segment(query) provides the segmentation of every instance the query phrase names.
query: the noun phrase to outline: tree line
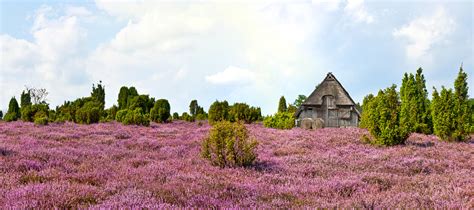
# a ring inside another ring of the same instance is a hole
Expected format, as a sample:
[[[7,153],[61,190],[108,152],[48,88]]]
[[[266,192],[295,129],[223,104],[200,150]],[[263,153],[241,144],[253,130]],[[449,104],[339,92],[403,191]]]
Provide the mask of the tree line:
[[[474,132],[473,119],[474,119],[473,110],[474,109],[473,100],[468,98],[468,90],[467,75],[461,66],[454,84],[454,91],[453,89],[442,86],[440,92],[433,86],[432,100],[429,99],[422,67],[418,69],[415,74],[404,73],[401,86],[398,92],[396,85],[378,91],[377,95],[369,94],[363,100],[361,122],[360,126],[369,130],[371,137],[365,136],[364,140],[374,144],[385,145],[390,145],[403,144],[411,133],[435,134],[441,139],[451,141],[462,141],[468,139],[470,133]]]
[[[183,120],[191,122],[198,120],[208,120],[211,124],[218,121],[228,121],[233,122],[242,121],[246,123],[250,123],[262,120],[261,109],[257,107],[250,106],[244,103],[236,103],[229,105],[227,101],[216,101],[209,107],[209,114],[199,105],[197,100],[192,100],[189,105],[189,112],[184,112],[180,115],[176,112],[171,115],[171,105],[167,99],[156,99],[146,94],[139,94],[135,87],[121,87],[117,99],[117,104],[105,110],[105,87],[100,80],[97,85],[93,84],[90,96],[84,97],[71,101],[65,101],[62,105],[58,106],[54,109],[50,109],[49,104],[45,101],[48,93],[45,89],[29,88],[22,92],[20,98],[21,103],[19,105],[16,98],[12,97],[9,103],[8,110],[4,117],[0,110],[0,118],[8,122],[19,120],[45,125],[51,122],[63,122],[67,121],[82,124],[89,124],[101,122],[116,121],[126,125],[137,125],[148,126],[150,122],[165,123],[175,120]]]

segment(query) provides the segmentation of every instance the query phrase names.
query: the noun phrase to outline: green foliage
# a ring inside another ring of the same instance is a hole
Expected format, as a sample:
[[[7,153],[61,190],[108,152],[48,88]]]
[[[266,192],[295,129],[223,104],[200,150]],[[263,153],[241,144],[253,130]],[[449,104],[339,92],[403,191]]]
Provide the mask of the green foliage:
[[[364,105],[364,121],[363,126],[366,127],[374,138],[370,140],[370,143],[378,145],[387,145],[387,146],[400,144],[404,143],[409,134],[400,124],[400,100],[394,84],[393,86],[384,90],[380,90],[377,96],[372,98],[367,96]]]
[[[450,89],[442,88],[439,94],[436,89],[434,89],[432,102],[431,106],[434,129],[434,133],[443,140],[454,141],[461,141],[466,140],[469,136],[469,132],[471,132],[472,118],[472,110],[469,104],[468,94],[467,75],[461,67],[459,71],[458,76],[454,84],[454,92]]]
[[[150,113],[150,112],[153,107],[155,103],[155,99],[154,98],[150,98],[148,95],[144,95],[130,96],[129,94],[128,101],[128,109],[134,110],[137,108],[141,108],[144,112],[145,113]]]
[[[220,101],[215,101],[210,107],[208,116],[209,124],[213,125],[215,122],[224,121],[229,119],[229,106],[227,101],[219,102]]]
[[[279,99],[278,112],[285,112],[287,111],[287,107],[286,100],[283,95],[282,97],[281,95],[280,101]]]
[[[241,123],[234,123],[223,121],[217,122],[217,120],[211,129],[208,137],[203,141],[202,146],[201,153],[203,157],[211,161],[212,165],[223,167],[234,167],[249,166],[253,164],[257,157],[255,150],[258,142],[249,138],[247,128]]]
[[[4,119],[3,118],[3,113],[0,109],[0,120]]]
[[[135,110],[131,110],[127,109],[119,111],[117,114],[117,118],[121,120],[116,120],[118,121],[125,125],[138,125],[149,126],[150,122],[148,114],[144,114],[141,108],[136,108]],[[122,116],[122,111],[126,112],[125,113],[125,116]],[[120,113],[120,117],[119,115]]]
[[[471,115],[472,117],[472,110],[469,105],[468,88],[467,77],[467,73],[464,72],[462,66],[461,66],[457,77],[454,84],[454,111],[456,118],[454,122],[455,124],[455,128],[454,135],[455,139],[461,141],[465,140],[469,138],[469,132],[472,122]]]
[[[100,119],[101,113],[100,106],[101,108],[102,103],[95,100],[91,101],[87,102],[80,108],[76,111],[76,122],[82,124],[87,124],[98,123]]]
[[[21,114],[19,106],[17,100],[16,101],[15,97],[12,97],[9,103],[9,107],[7,112],[5,115],[4,120],[8,122],[13,121],[14,121],[18,120],[21,116]]]
[[[39,118],[35,118],[34,123],[37,125],[48,125],[49,120],[48,117],[37,117]]]
[[[178,113],[176,112],[174,112],[172,116],[172,119],[175,120],[180,120],[180,117]]]
[[[183,112],[180,118],[182,120],[189,122],[194,122],[195,119],[190,115],[186,112]]]
[[[110,121],[115,120],[116,115],[119,110],[117,106],[115,105],[113,105],[113,106],[105,110],[106,117],[105,115],[106,121]]]
[[[102,81],[100,81],[97,85],[97,89],[93,83],[91,95],[91,97],[96,101],[100,102],[101,106],[99,108],[102,110],[104,110],[105,102],[105,86],[102,85]]]
[[[118,122],[123,122],[123,121],[129,110],[127,109],[124,109],[117,111],[115,119]]]
[[[424,76],[420,67],[417,71],[416,75],[410,74],[405,73],[400,90],[401,103],[400,120],[401,125],[408,133],[415,132],[423,133],[427,134],[431,133],[431,129],[432,125],[431,119],[430,102],[427,95],[428,95],[426,88]]]
[[[293,105],[297,108],[301,106],[301,104],[308,98],[304,95],[298,95],[297,99],[294,101]]]
[[[26,90],[28,91],[22,91],[21,98],[20,97],[20,102],[21,108],[23,108],[27,106],[32,105],[31,100],[30,90]]]
[[[170,117],[170,105],[167,99],[160,99],[156,101],[152,109],[151,108],[150,116],[151,120],[155,122],[161,122],[159,123],[167,122]]]
[[[374,99],[374,95],[372,94],[370,94],[364,97],[362,107],[361,107],[363,111],[361,115],[361,118],[359,126],[362,128],[368,128],[366,124],[368,121],[369,116],[370,112],[368,112],[369,110],[369,103]]]
[[[128,101],[127,103],[129,92],[129,91],[127,87],[123,86],[124,87],[121,87],[119,92],[118,99],[118,106],[119,110],[125,109],[127,107]]]
[[[193,100],[190,102],[189,109],[190,111],[189,112],[191,116],[195,116],[197,115],[197,111],[199,108],[199,106],[197,100]]]
[[[288,106],[287,112],[294,114],[297,110],[299,108],[297,106],[290,104]]]
[[[293,113],[287,112],[279,112],[275,114],[276,115],[266,117],[263,121],[263,125],[266,127],[272,128],[283,129],[290,129],[294,127],[295,125],[295,119]]]
[[[47,104],[35,104],[33,105],[28,105],[26,106],[21,108],[21,119],[26,122],[33,122],[35,121],[37,117],[48,117],[49,113],[49,108]]]
[[[260,108],[252,107],[244,103],[235,103],[229,108],[228,117],[227,121],[228,120],[232,122],[242,121],[246,123],[251,123],[260,120],[262,117]]]

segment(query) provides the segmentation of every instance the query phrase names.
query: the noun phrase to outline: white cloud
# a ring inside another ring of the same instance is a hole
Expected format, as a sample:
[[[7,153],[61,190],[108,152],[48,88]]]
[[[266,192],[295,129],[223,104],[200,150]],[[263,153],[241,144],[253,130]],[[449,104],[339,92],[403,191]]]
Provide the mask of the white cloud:
[[[357,22],[363,22],[369,24],[373,22],[374,22],[374,18],[367,10],[364,4],[364,0],[348,0],[346,5],[344,9],[345,12]]]
[[[207,81],[213,84],[222,85],[236,85],[236,84],[240,85],[247,84],[251,83],[255,81],[255,74],[251,71],[247,69],[244,69],[233,66],[229,66],[224,70],[215,74],[207,76],[206,77],[206,81]]]
[[[393,37],[406,39],[408,42],[406,46],[406,54],[408,58],[415,60],[428,54],[435,44],[442,42],[454,31],[455,27],[455,21],[448,15],[443,7],[438,7],[433,14],[428,16],[424,16],[416,18],[409,23],[405,25],[400,28],[394,30]]]
[[[65,14],[68,16],[86,17],[89,17],[93,15],[91,11],[90,12],[87,8],[80,6],[66,6],[65,10]]]
[[[0,103],[7,104],[10,97],[20,94],[25,85],[30,86],[43,87],[51,92],[49,99],[56,104],[60,103],[74,94],[79,87],[75,85],[85,78],[85,74],[81,71],[84,67],[84,61],[79,54],[87,34],[84,29],[80,26],[78,18],[75,16],[66,15],[58,16],[52,8],[47,6],[42,6],[35,13],[31,32],[33,39],[32,41],[22,39],[18,39],[6,34],[0,34],[1,63],[0,72],[2,76],[2,85],[9,88],[2,88],[2,97]]]
[[[317,36],[324,16],[308,2],[303,3],[269,2],[258,1],[247,4],[236,2],[223,2],[219,1],[202,3],[194,2],[189,4],[167,3],[152,1],[126,2],[112,2],[105,0],[97,0],[97,6],[109,14],[127,23],[112,39],[99,46],[89,57],[87,64],[88,74],[95,80],[109,81],[107,85],[113,97],[107,102],[114,102],[116,94],[121,85],[135,85],[139,90],[151,90],[150,95],[168,98],[180,109],[192,99],[190,95],[197,95],[204,100],[232,99],[250,102],[259,95],[276,99],[285,89],[290,77],[297,71],[302,72],[325,68],[310,68],[311,64],[317,60],[310,55],[308,42]],[[216,84],[245,84],[254,88],[246,90],[239,88],[225,88],[210,92],[206,90]],[[255,104],[272,111],[275,106],[263,104]],[[227,76],[239,71],[234,80]],[[252,71],[238,68],[231,65],[244,66]],[[156,87],[163,87],[170,88],[163,91]],[[181,92],[177,97],[175,92]]]
[[[340,5],[342,2],[342,0],[313,0],[311,1],[313,5],[323,8],[326,11],[331,12],[335,11],[339,9]]]

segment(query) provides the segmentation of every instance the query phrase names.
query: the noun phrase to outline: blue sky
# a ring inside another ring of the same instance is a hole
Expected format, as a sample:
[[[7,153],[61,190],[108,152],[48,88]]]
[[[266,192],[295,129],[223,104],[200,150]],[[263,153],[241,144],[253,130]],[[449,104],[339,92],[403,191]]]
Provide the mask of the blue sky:
[[[394,83],[399,85],[404,72],[415,72],[418,67],[423,67],[430,94],[433,86],[451,87],[456,76],[461,62],[469,76],[470,96],[474,96],[473,63],[473,1],[369,1],[357,0],[323,1],[319,0],[307,1],[112,1],[108,0],[84,1],[0,1],[0,49],[0,109],[5,111],[12,96],[18,97],[25,86],[46,88],[49,92],[48,99],[52,108],[68,100],[89,95],[92,84],[102,80],[106,87],[106,107],[116,103],[118,91],[122,85],[135,86],[140,93],[145,93],[157,98],[165,98],[170,101],[173,113],[187,111],[189,103],[193,98],[206,108],[215,100],[227,100],[231,102],[243,102],[262,107],[263,114],[270,114],[276,111],[279,97],[283,94],[290,103],[300,94],[309,95],[328,72],[333,72],[356,101],[360,102],[365,95],[373,93]]]

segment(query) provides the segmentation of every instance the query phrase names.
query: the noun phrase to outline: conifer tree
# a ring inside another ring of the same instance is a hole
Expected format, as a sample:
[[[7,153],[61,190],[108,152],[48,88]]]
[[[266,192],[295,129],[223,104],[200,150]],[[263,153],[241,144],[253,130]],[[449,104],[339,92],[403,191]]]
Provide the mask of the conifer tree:
[[[197,100],[192,100],[190,103],[189,107],[191,116],[195,117],[197,114],[197,110],[198,112],[199,106]]]
[[[102,84],[102,81],[100,81],[97,85],[97,89],[93,83],[91,95],[91,97],[102,104],[100,108],[102,110],[104,110],[105,102],[105,88]]]
[[[23,108],[27,106],[32,105],[31,100],[30,90],[25,90],[27,91],[22,91],[21,98],[20,97],[20,102],[21,108]]]
[[[5,115],[4,120],[7,121],[15,121],[19,119],[21,115],[20,108],[17,101],[15,97],[12,97],[9,103],[9,107],[7,112]]]
[[[279,101],[278,112],[285,112],[287,111],[287,107],[286,100],[284,96],[281,96],[281,97]]]
[[[127,108],[127,103],[129,92],[128,88],[126,86],[122,86],[120,89],[118,97],[118,109],[121,110]]]
[[[454,122],[455,129],[454,134],[454,139],[462,141],[468,138],[471,121],[471,110],[469,106],[468,88],[467,79],[467,74],[463,70],[462,66],[461,66],[457,77],[454,84],[454,113],[455,117]]]

